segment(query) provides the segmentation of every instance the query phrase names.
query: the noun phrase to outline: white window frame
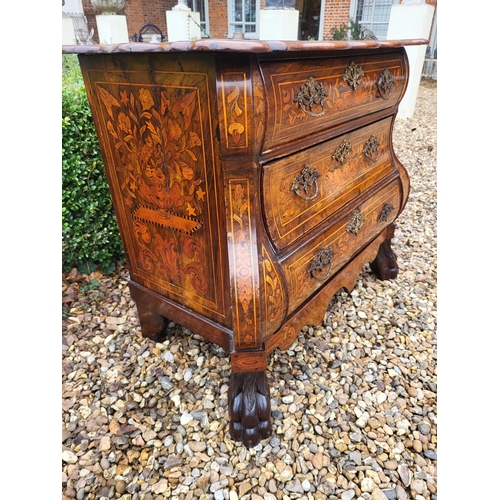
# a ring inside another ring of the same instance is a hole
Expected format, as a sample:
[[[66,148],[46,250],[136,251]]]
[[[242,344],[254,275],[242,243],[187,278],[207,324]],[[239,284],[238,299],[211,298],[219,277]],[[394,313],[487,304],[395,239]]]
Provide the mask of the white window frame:
[[[234,32],[235,34],[234,27],[236,25],[243,25],[243,31],[245,39],[259,39],[259,29],[260,7],[260,0],[252,0],[255,1],[255,22],[233,21],[233,0],[228,0],[228,38],[233,38]],[[255,33],[245,33],[244,29],[246,25],[255,25]],[[245,3],[245,0],[242,0],[243,4]]]
[[[208,34],[210,33],[209,20],[208,0],[189,0],[185,3],[195,12],[200,12],[200,20],[201,18],[201,12],[199,6],[202,2],[204,6],[205,21],[200,21],[200,25],[202,26],[201,35],[202,38],[206,38],[203,28]]]
[[[389,24],[390,14],[388,20],[383,22],[373,21],[374,14],[376,9],[376,5],[378,0],[364,0],[365,5],[371,5],[375,4],[375,8],[372,9],[372,13],[371,20],[359,22],[365,28],[367,28],[375,32],[375,33],[379,39],[384,40],[386,39],[387,32]],[[359,0],[351,0],[350,11],[350,19],[356,20],[358,6]],[[373,25],[386,25],[387,29],[384,35],[378,35],[375,30],[373,30]],[[392,0],[391,4],[399,4],[399,0]]]

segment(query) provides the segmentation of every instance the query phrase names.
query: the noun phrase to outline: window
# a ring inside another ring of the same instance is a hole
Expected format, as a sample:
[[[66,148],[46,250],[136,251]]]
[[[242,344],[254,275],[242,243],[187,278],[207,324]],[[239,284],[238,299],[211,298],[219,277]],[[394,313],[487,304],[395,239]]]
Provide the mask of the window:
[[[257,0],[228,0],[229,4],[229,22],[228,37],[232,38],[235,32],[239,32],[244,34],[245,38],[258,38],[257,26],[258,8]]]
[[[186,0],[187,6],[194,12],[200,12],[201,38],[207,38],[209,31],[209,24],[208,17],[206,14],[208,11],[208,0]]]
[[[381,40],[386,39],[392,4],[395,3],[394,0],[353,0],[351,7],[351,14],[355,21],[361,24],[362,28],[368,28]]]

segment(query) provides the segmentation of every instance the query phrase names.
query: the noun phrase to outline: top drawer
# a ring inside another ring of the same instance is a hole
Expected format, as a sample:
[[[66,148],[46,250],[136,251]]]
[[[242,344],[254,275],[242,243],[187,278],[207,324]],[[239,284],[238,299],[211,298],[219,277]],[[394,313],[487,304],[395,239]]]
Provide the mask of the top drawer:
[[[380,110],[397,105],[402,96],[406,83],[403,55],[399,52],[384,54],[373,54],[304,60],[276,61],[260,61],[265,85],[268,107],[268,120],[263,145],[263,153],[277,146],[310,136],[310,135]]]

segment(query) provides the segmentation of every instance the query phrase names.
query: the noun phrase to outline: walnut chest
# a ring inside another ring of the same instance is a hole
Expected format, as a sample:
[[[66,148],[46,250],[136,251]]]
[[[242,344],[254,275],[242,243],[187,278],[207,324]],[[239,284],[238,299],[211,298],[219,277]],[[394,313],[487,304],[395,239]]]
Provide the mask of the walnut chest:
[[[275,348],[288,349],[304,324],[319,323],[334,293],[342,287],[351,290],[365,262],[380,279],[396,278],[398,267],[390,245],[395,220],[408,199],[409,177],[393,153],[392,131],[396,114],[407,84],[409,69],[404,46],[424,44],[425,40],[337,42],[275,42],[224,40],[208,40],[193,42],[62,47],[64,53],[78,53],[130,272],[130,289],[138,310],[143,335],[160,340],[170,319],[222,346],[231,357],[232,374],[228,398],[231,437],[252,447],[272,432],[269,386],[265,374],[267,357]]]

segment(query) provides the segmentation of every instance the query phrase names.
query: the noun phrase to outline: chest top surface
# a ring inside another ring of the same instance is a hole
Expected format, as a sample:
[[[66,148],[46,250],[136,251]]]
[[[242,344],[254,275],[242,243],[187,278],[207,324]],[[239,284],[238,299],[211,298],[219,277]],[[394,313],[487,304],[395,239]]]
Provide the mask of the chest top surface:
[[[222,52],[267,53],[320,52],[341,51],[352,49],[374,49],[422,45],[428,44],[428,40],[419,38],[417,39],[382,40],[340,41],[278,41],[219,39],[204,39],[200,40],[157,43],[132,43],[108,45],[70,45],[62,46],[62,54],[97,54],[169,52]]]

